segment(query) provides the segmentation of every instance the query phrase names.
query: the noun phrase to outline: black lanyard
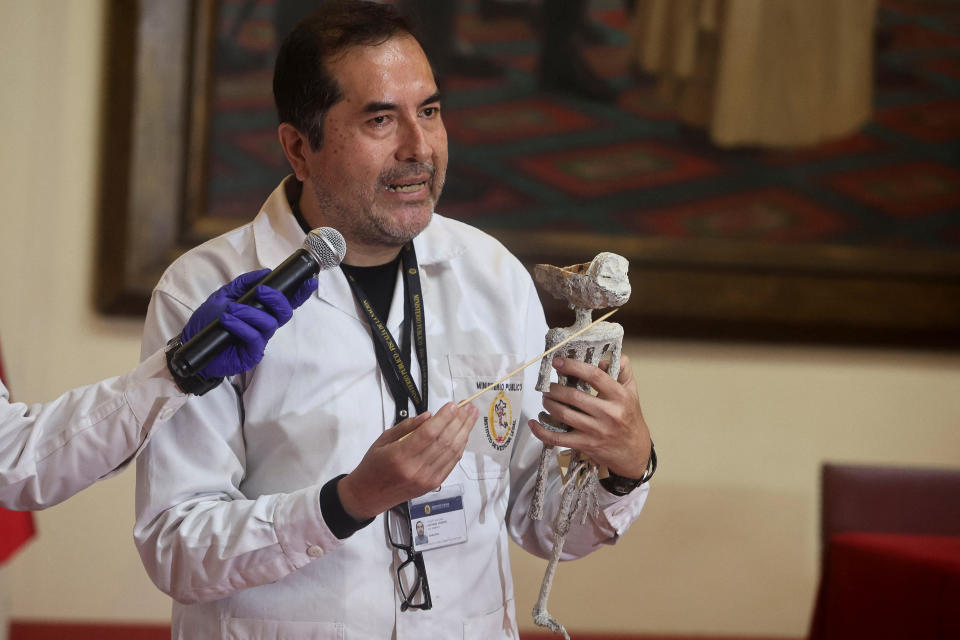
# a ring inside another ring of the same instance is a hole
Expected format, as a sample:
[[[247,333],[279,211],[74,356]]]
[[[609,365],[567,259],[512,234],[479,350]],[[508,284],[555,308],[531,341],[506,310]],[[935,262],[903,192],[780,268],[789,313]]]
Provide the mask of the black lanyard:
[[[408,399],[414,403],[417,415],[427,410],[428,386],[427,357],[424,321],[424,312],[418,265],[413,242],[408,242],[401,251],[401,259],[404,290],[404,318],[402,326],[402,342],[400,348],[383,321],[378,317],[371,303],[359,284],[351,274],[344,272],[353,293],[365,314],[372,332],[376,358],[395,402],[395,424],[408,416]],[[419,390],[410,373],[410,338],[412,332],[421,373]]]

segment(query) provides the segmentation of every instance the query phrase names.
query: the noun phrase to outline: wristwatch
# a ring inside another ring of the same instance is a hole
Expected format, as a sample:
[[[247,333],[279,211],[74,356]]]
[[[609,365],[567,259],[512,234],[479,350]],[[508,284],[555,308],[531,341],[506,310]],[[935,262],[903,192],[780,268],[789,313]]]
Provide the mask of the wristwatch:
[[[653,442],[651,441],[650,455],[647,466],[642,477],[638,479],[623,477],[609,470],[609,476],[600,480],[601,485],[610,493],[619,496],[624,496],[628,494],[638,487],[647,482],[652,478],[656,470],[657,464],[657,458]]]
[[[164,350],[168,369],[176,384],[183,392],[199,396],[203,395],[217,386],[222,382],[223,378],[221,377],[207,379],[199,373],[189,376],[180,375],[172,365],[172,360],[182,345],[182,340],[179,334],[167,342]]]

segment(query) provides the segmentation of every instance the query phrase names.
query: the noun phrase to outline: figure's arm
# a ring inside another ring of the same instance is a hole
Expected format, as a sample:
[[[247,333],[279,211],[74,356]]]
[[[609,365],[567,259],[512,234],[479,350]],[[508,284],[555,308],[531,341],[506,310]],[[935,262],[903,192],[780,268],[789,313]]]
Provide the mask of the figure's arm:
[[[610,358],[608,367],[606,370],[609,376],[614,379],[618,379],[620,374],[621,368],[622,344],[622,334],[619,340],[617,339],[610,350]]]
[[[6,388],[0,385],[0,505],[14,509],[39,510],[61,502],[98,480],[122,469],[132,460],[157,425],[170,418],[188,398],[176,385],[168,370],[163,350],[159,348],[130,373],[70,391],[50,402],[31,406],[9,402]],[[221,375],[242,372],[259,362],[264,346],[278,326],[287,321],[292,313],[291,303],[280,294],[264,293],[264,311],[234,302],[263,272],[241,276],[213,294],[187,324],[201,327],[219,318],[236,339],[231,352],[217,357],[209,364]]]

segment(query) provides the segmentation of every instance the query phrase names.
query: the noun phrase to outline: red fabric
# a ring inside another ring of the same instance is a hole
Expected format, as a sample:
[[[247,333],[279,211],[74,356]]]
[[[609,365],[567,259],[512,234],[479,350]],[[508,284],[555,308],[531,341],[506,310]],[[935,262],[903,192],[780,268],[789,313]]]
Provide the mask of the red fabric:
[[[32,513],[26,512],[11,511],[0,507],[0,564],[2,564],[35,534],[35,530]],[[3,375],[2,358],[0,356],[0,380],[4,379]]]
[[[834,640],[854,638],[927,640],[960,637],[960,537],[865,533],[841,533],[830,538],[811,639],[816,640]]]

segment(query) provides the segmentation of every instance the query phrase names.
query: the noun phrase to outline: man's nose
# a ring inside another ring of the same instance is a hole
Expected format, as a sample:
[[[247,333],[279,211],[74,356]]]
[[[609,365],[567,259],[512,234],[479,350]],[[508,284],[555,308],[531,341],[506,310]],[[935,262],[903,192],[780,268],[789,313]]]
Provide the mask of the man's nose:
[[[418,122],[414,122],[404,125],[401,129],[400,138],[397,151],[397,159],[401,161],[424,162],[430,159],[432,155],[432,149],[427,133]]]

